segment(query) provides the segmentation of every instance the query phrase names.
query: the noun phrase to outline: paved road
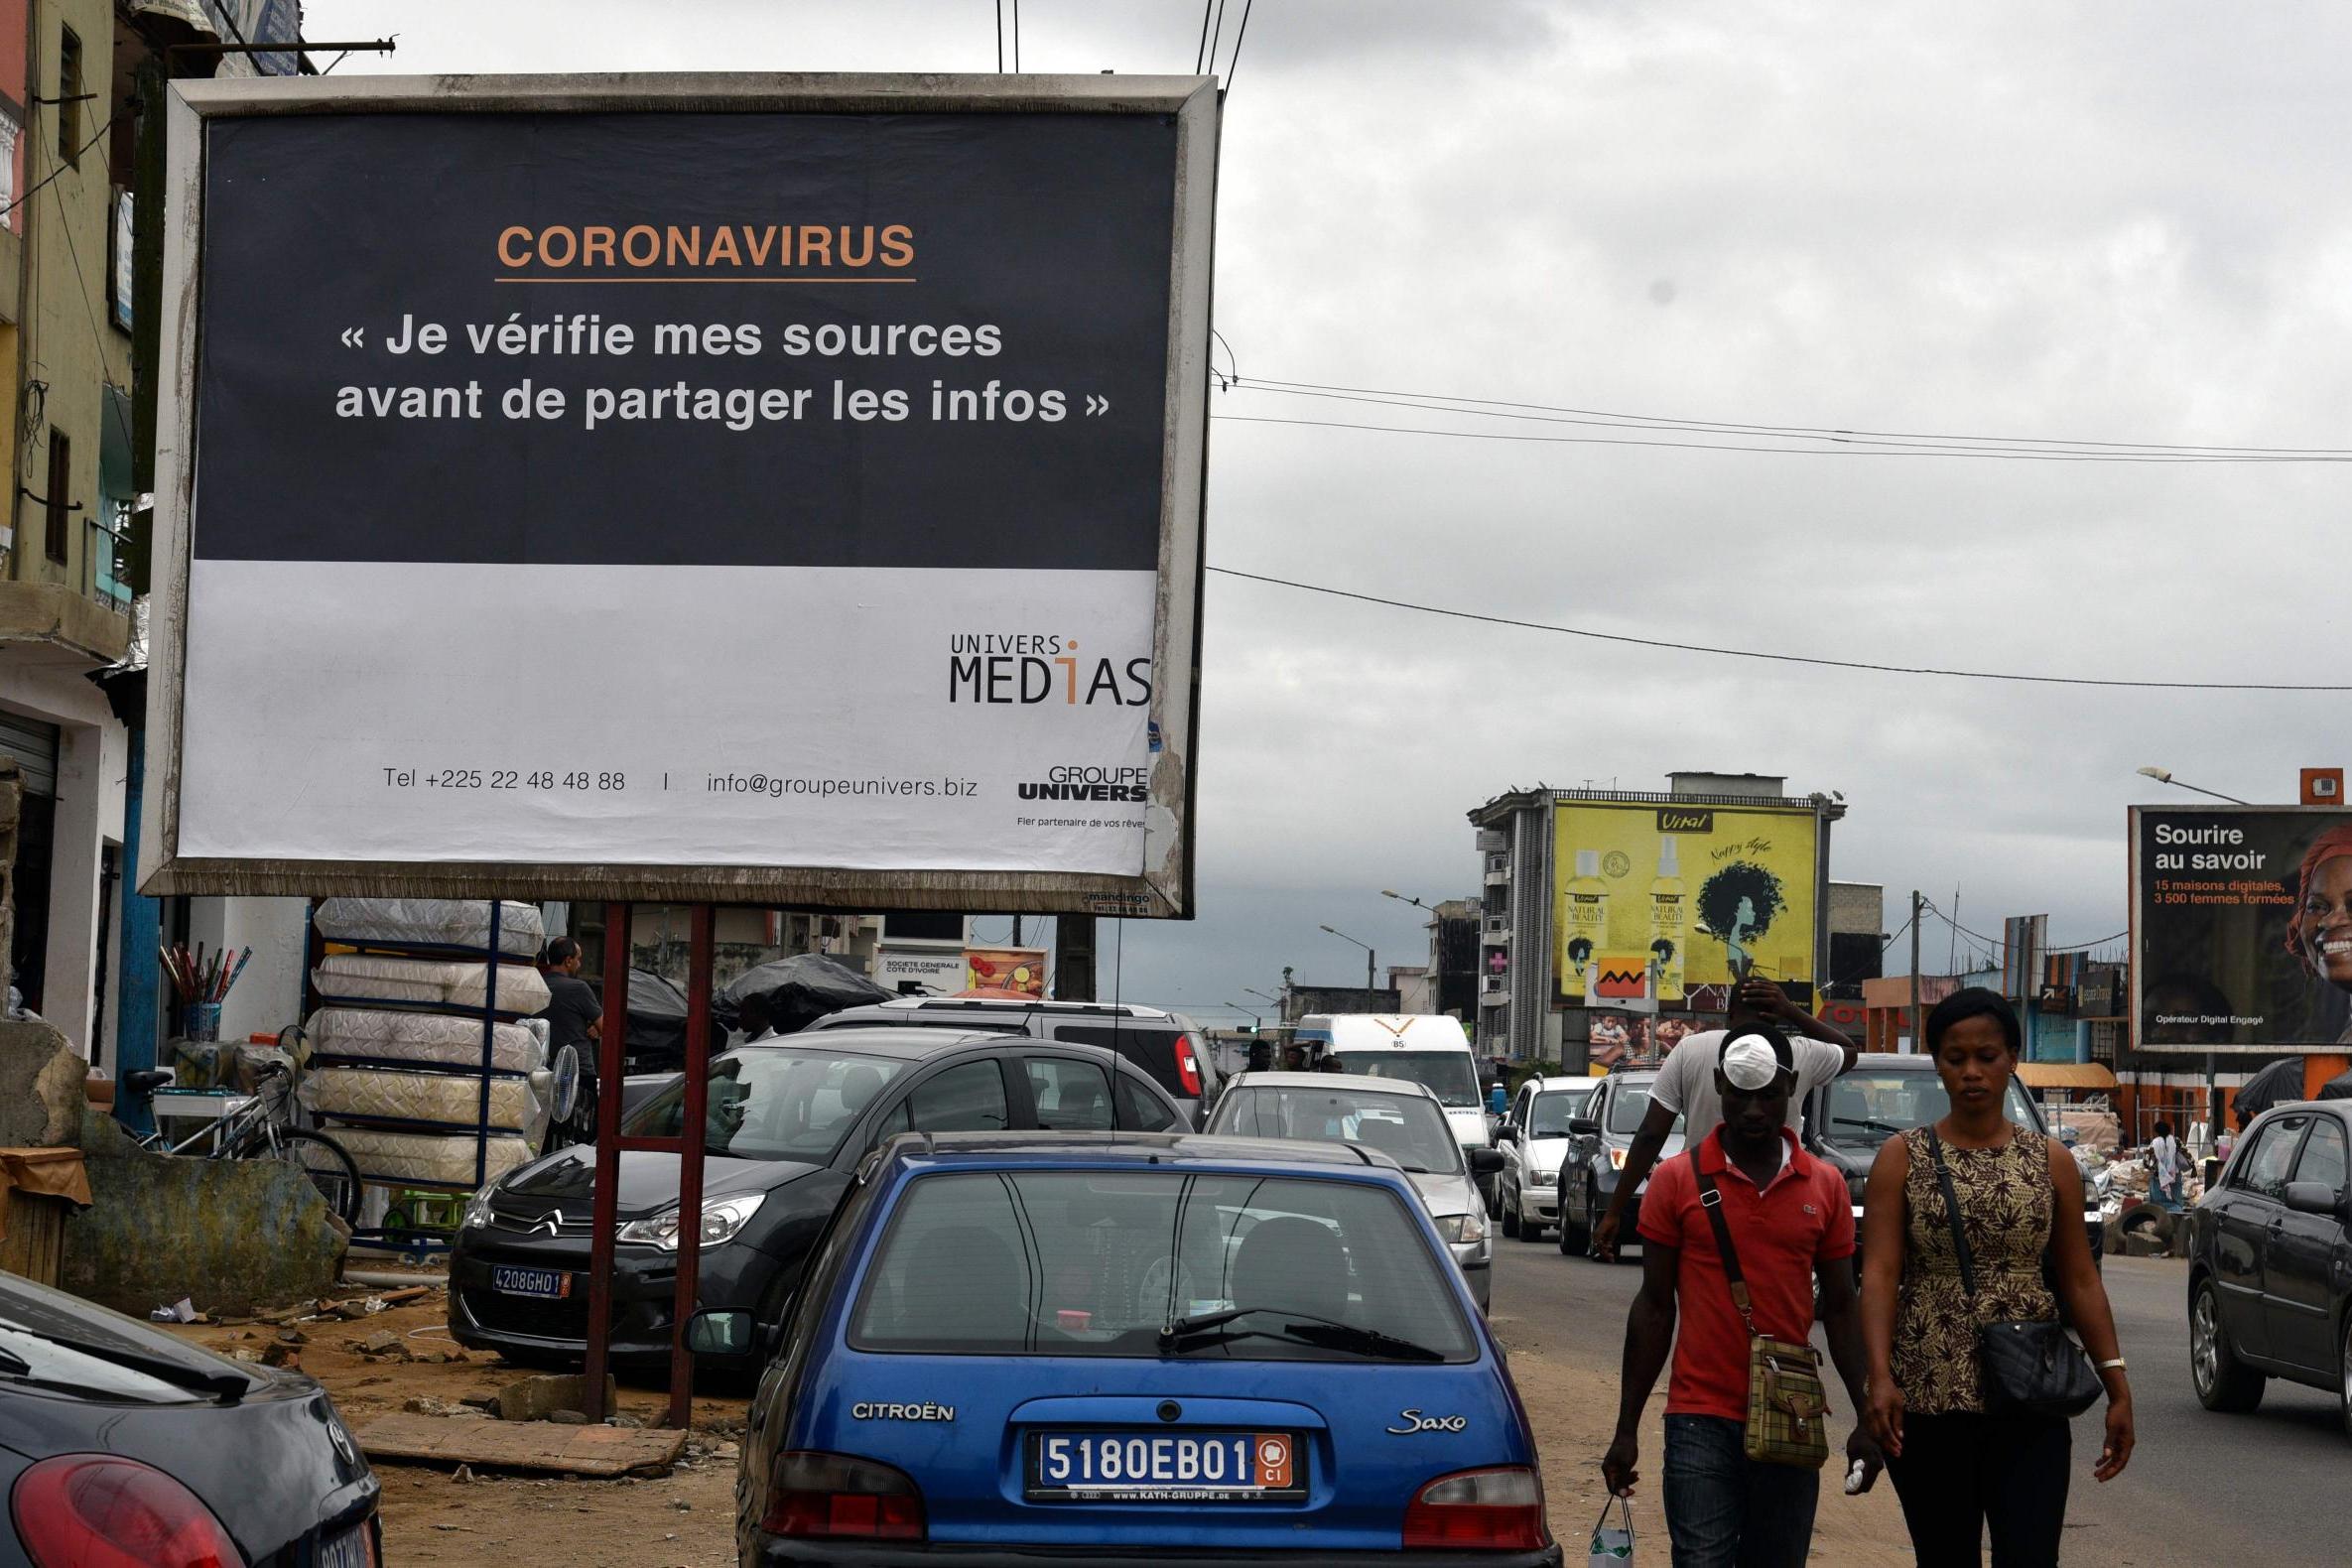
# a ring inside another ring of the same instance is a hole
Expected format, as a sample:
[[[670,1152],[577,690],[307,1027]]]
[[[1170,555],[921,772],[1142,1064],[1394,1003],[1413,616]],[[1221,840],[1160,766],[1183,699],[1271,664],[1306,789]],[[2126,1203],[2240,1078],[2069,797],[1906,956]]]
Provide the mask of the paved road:
[[[2343,1503],[2352,1454],[2331,1393],[2275,1382],[2254,1416],[2221,1416],[2202,1410],[2188,1376],[2183,1262],[2111,1256],[2105,1272],[2135,1385],[2140,1445],[2127,1475],[2102,1488],[2089,1478],[2100,1435],[2094,1415],[2078,1420],[2066,1562],[2073,1568],[2165,1568],[2203,1562],[2257,1562],[2268,1568],[2331,1568],[2352,1559],[2352,1519]],[[1625,1314],[1640,1275],[1637,1260],[1612,1267],[1562,1256],[1551,1241],[1535,1245],[1499,1240],[1492,1311],[1525,1387],[1531,1361],[1561,1363],[1589,1399],[1597,1375],[1614,1391]],[[1577,1416],[1567,1455],[1546,1451],[1546,1473],[1587,1462],[1575,1450],[1597,1455],[1614,1420],[1614,1405]],[[1565,1540],[1585,1521],[1555,1517]],[[1817,1542],[1816,1562],[1837,1560]]]

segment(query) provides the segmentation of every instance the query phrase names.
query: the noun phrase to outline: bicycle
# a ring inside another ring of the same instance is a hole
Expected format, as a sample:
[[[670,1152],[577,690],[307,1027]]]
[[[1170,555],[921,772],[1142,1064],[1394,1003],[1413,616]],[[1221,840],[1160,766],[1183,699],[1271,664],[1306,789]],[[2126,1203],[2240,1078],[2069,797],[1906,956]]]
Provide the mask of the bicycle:
[[[260,1085],[252,1097],[174,1145],[160,1130],[138,1139],[138,1146],[155,1153],[211,1159],[276,1161],[303,1170],[346,1229],[357,1224],[364,1188],[356,1162],[338,1142],[321,1131],[292,1124],[293,1076],[290,1067],[274,1063],[263,1070]],[[132,1095],[148,1095],[174,1080],[169,1071],[144,1071],[124,1074],[123,1089]]]

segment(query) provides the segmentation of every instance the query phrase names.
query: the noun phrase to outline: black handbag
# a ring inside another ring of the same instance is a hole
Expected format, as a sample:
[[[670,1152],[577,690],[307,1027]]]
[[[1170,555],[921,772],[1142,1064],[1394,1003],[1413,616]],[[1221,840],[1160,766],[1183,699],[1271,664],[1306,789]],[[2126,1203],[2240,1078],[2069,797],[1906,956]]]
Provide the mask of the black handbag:
[[[2016,1412],[2071,1418],[2084,1412],[2105,1390],[2081,1348],[2059,1320],[2008,1320],[1978,1325],[1981,1399],[1987,1413]],[[1967,1241],[1954,1185],[1936,1133],[1930,1125],[1927,1140],[1946,1207],[1964,1289],[1973,1307],[1976,1295],[1972,1250]],[[2054,1230],[2056,1197],[2053,1183],[2051,1224]]]

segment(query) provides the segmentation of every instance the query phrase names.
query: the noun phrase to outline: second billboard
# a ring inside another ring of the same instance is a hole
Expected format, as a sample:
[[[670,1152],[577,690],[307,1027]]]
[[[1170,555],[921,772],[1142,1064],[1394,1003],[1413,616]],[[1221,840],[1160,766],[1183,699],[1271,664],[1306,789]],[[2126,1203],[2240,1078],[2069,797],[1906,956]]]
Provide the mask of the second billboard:
[[[1565,999],[1602,1005],[1653,996],[1660,1001],[1680,1001],[1691,986],[1727,983],[1739,970],[1782,982],[1815,980],[1820,877],[1818,817],[1811,809],[1568,802],[1556,808],[1554,874],[1556,973]]]

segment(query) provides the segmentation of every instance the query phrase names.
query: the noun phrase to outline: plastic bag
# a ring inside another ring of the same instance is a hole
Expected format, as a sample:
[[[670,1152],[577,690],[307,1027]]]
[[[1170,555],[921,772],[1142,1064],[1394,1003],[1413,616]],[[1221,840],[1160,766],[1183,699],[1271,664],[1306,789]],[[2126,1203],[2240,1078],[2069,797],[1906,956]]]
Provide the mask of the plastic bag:
[[[1634,1539],[1629,1501],[1613,1496],[1605,1501],[1603,1509],[1592,1533],[1589,1550],[1589,1568],[1616,1568],[1633,1562]],[[1612,1503],[1617,1506],[1620,1524],[1610,1524]]]

